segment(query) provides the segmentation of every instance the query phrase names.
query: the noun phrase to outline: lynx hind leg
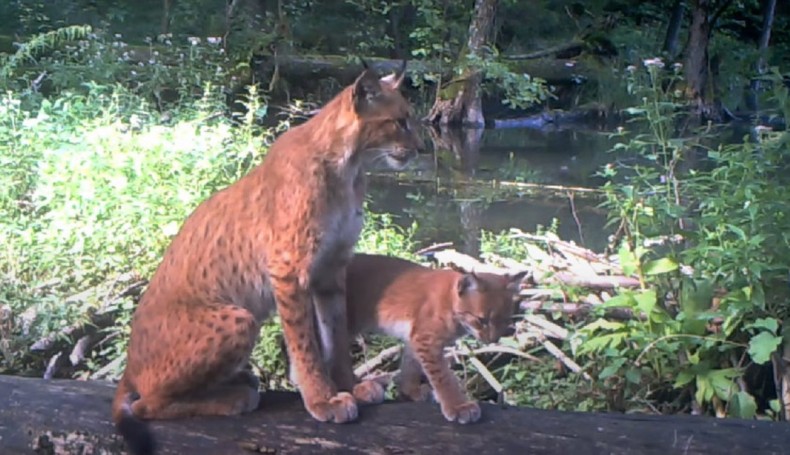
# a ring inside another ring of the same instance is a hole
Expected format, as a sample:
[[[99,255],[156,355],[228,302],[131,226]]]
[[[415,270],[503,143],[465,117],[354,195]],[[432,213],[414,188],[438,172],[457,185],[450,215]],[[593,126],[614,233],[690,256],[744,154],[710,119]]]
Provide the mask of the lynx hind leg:
[[[143,419],[169,419],[200,415],[233,415],[257,409],[260,400],[257,378],[245,368],[258,334],[258,325],[253,315],[247,309],[227,305],[198,309],[190,308],[189,323],[179,329],[179,340],[189,345],[187,352],[171,349],[158,365],[147,365],[146,373],[137,377],[134,382],[140,398],[132,403],[132,414]]]
[[[290,378],[298,387],[306,409],[316,420],[324,422],[346,423],[355,420],[358,415],[357,406],[353,396],[347,392],[339,392],[330,379],[317,338],[317,329],[314,318],[313,297],[309,291],[299,284],[299,279],[288,277],[279,279],[272,276],[271,281],[280,317],[290,365]]]
[[[421,382],[424,376],[422,367],[410,347],[407,344],[403,349],[401,356],[400,371],[395,381],[398,392],[398,399],[406,401],[414,401],[419,402],[430,401],[432,397],[432,390],[429,384]]]
[[[441,407],[442,413],[448,421],[455,421],[462,424],[475,422],[481,418],[481,410],[478,403],[468,399],[458,379],[450,368],[448,363],[443,354],[443,347],[441,343],[437,343],[430,336],[418,337],[412,340],[412,345],[417,358],[429,381],[434,391],[435,396]]]

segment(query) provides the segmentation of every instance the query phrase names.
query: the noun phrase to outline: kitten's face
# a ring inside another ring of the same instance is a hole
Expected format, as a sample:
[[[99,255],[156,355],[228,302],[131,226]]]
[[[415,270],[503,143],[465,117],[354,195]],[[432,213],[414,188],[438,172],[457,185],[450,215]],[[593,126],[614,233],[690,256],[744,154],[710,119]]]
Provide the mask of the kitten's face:
[[[457,319],[467,332],[484,343],[491,343],[497,341],[507,330],[511,323],[516,307],[516,299],[521,281],[527,273],[523,272],[513,276],[484,273],[465,274],[459,280],[457,285],[458,297],[455,307],[455,314]]]

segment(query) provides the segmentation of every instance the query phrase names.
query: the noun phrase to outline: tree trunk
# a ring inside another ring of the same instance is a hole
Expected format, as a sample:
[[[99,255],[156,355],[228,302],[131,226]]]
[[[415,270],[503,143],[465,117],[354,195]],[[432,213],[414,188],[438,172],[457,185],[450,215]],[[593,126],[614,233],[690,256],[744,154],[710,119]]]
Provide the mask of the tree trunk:
[[[161,24],[160,29],[160,33],[164,35],[168,34],[170,29],[171,12],[172,8],[172,4],[174,0],[163,0],[163,8]]]
[[[760,55],[755,68],[756,76],[751,80],[750,87],[750,91],[747,100],[747,108],[754,110],[759,109],[758,97],[758,93],[761,87],[761,76],[767,71],[767,53],[775,14],[776,0],[763,0],[763,18],[761,34],[758,41],[758,51]]]
[[[445,87],[438,90],[435,103],[426,119],[433,123],[437,123],[441,125],[461,125],[480,128],[484,126],[484,119],[482,111],[481,94],[482,70],[467,64],[462,76],[454,79]],[[476,0],[474,13],[470,23],[468,42],[458,60],[461,65],[466,61],[466,53],[482,57],[483,47],[487,43],[493,29],[494,19],[496,12],[497,0]]]
[[[686,84],[686,97],[697,105],[697,113],[704,117],[710,117],[714,112],[712,97],[713,93],[709,88],[709,58],[708,47],[711,29],[708,13],[711,9],[711,0],[693,0],[692,5],[692,20],[689,33],[688,51],[685,64]]]
[[[316,422],[305,410],[296,393],[265,392],[259,410],[240,416],[184,419],[152,422],[151,427],[158,442],[160,455],[172,455],[329,454],[370,455],[389,454],[566,454],[657,455],[672,454],[697,455],[716,453],[753,455],[786,453],[790,434],[790,425],[778,422],[700,417],[550,411],[483,403],[481,422],[463,426],[445,421],[436,403],[391,403],[361,408],[359,421],[342,425]],[[110,406],[114,386],[106,382],[32,379],[0,375],[0,451],[3,455],[40,454],[123,454],[127,451],[110,422]]]
[[[678,45],[680,33],[685,11],[685,0],[676,0],[672,10],[672,13],[668,25],[663,47],[663,50],[667,53],[670,60],[675,58],[678,54]]]

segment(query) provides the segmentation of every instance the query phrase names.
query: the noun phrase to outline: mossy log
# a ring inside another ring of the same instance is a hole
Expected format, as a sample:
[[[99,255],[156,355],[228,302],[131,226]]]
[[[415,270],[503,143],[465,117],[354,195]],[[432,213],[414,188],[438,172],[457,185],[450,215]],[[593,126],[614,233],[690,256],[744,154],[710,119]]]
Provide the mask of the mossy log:
[[[392,403],[362,408],[358,422],[342,425],[316,422],[304,410],[296,393],[266,392],[259,411],[236,417],[197,418],[152,423],[162,454],[306,454],[310,453],[383,454],[594,454],[781,454],[790,453],[790,425],[783,423],[683,416],[659,416],[561,412],[483,404],[483,420],[465,427],[445,421],[435,403]],[[123,454],[126,448],[109,421],[109,409],[114,386],[108,382],[34,379],[0,375],[0,452],[6,455],[27,454]]]

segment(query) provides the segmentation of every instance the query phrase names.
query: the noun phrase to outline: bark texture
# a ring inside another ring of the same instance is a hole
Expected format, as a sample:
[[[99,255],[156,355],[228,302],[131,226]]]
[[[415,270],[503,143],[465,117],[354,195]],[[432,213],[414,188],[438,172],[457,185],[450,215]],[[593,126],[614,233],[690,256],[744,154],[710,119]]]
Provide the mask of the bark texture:
[[[437,405],[426,403],[392,403],[362,408],[358,422],[342,425],[315,422],[305,411],[295,393],[264,393],[260,410],[236,417],[198,418],[152,423],[162,454],[219,454],[236,455],[256,453],[275,454],[496,454],[609,454],[613,455],[688,454],[788,454],[787,442],[790,438],[790,424],[684,416],[658,416],[548,411],[483,404],[483,419],[475,424],[463,426],[445,421]],[[5,455],[28,454],[123,454],[125,449],[109,420],[113,385],[105,382],[36,379],[0,376],[0,452]]]

